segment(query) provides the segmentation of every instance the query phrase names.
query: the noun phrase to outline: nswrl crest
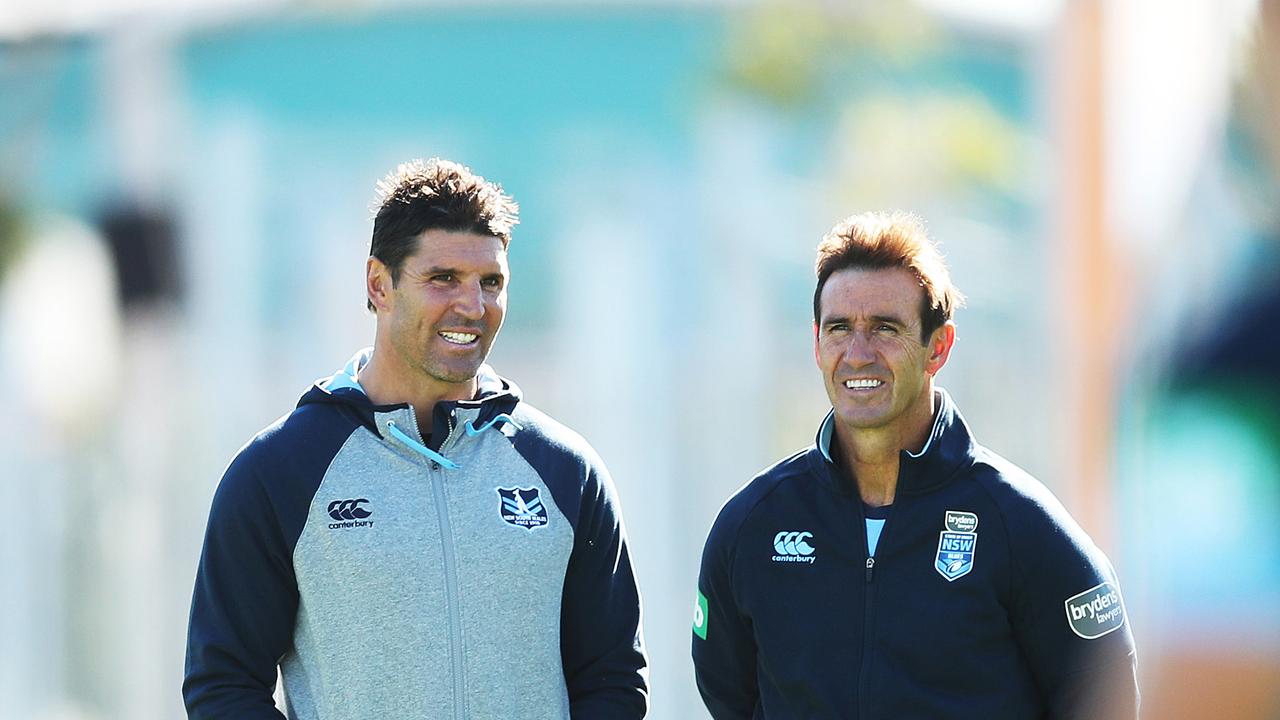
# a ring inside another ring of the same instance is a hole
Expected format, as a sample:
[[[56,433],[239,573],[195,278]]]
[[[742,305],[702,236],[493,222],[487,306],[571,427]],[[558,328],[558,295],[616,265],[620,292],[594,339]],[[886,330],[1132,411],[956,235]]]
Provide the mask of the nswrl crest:
[[[969,512],[948,510],[944,517],[945,530],[941,532],[935,563],[935,568],[949,583],[969,573],[973,568],[977,537],[976,531],[978,520],[976,515]]]
[[[509,524],[531,530],[536,527],[544,526],[549,522],[545,506],[540,497],[538,488],[514,488],[496,488],[500,499],[500,506],[499,510],[501,518]]]

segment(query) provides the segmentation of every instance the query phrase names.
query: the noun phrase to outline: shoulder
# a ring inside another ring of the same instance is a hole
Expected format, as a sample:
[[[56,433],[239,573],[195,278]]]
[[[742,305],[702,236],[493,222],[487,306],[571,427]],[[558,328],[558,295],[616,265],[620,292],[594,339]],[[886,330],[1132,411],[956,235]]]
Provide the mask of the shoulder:
[[[1110,564],[1104,553],[1055,495],[1041,482],[1021,468],[995,453],[980,446],[973,472],[997,508],[1004,526],[1015,569],[1024,576],[1039,576],[1045,568],[1054,568],[1062,580],[1078,577],[1077,584],[1090,582],[1109,573]]]
[[[217,496],[243,497],[249,495],[259,496],[317,484],[345,442],[360,424],[355,417],[342,412],[338,406],[308,404],[296,408],[261,430],[239,449],[229,464],[218,487]]]
[[[510,439],[514,448],[548,488],[556,504],[574,527],[595,522],[614,522],[621,512],[616,489],[604,463],[591,446],[581,435],[525,402],[521,402],[512,412],[512,419],[520,426]]]
[[[768,513],[771,501],[796,489],[798,485],[811,480],[810,464],[813,460],[811,455],[818,452],[814,446],[794,454],[761,471],[731,495],[721,508],[713,524],[707,540],[708,552],[714,547],[730,548],[735,542],[739,531],[752,517]]]
[[[518,452],[543,475],[545,470],[556,476],[567,473],[584,477],[592,472],[603,470],[603,462],[594,449],[580,434],[529,404],[522,401],[511,415],[520,428],[511,439]]]
[[[979,482],[1003,515],[1011,533],[1066,533],[1073,536],[1084,536],[1084,532],[1059,499],[1039,480],[1017,465],[985,447],[977,446],[973,469],[974,478]]]

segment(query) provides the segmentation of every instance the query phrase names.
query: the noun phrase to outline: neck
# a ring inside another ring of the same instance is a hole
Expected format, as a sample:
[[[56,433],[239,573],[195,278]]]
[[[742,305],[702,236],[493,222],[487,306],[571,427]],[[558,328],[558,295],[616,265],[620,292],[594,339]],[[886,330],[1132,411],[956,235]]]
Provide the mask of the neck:
[[[395,353],[382,346],[376,345],[368,363],[359,371],[358,381],[371,401],[378,405],[401,404],[406,403],[412,406],[420,432],[425,436],[431,433],[434,408],[438,402],[469,399],[475,396],[478,383],[474,377],[464,383],[451,383],[439,380],[406,363]]]
[[[857,486],[863,502],[876,507],[892,504],[896,496],[901,451],[918,452],[923,448],[931,430],[936,409],[932,385],[928,382],[921,397],[899,418],[884,427],[870,428],[855,428],[836,422],[834,434],[846,463],[846,472],[852,473],[852,479]]]

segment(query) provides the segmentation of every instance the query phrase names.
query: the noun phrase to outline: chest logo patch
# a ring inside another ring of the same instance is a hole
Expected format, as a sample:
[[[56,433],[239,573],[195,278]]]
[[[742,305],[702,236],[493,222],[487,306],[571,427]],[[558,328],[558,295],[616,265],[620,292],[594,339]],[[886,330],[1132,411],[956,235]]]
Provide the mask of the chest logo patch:
[[[541,499],[538,488],[513,488],[496,488],[500,501],[499,512],[502,519],[509,524],[529,530],[547,525],[548,519],[546,508]]]
[[[941,533],[934,566],[941,576],[949,582],[953,581],[971,572],[975,558],[978,520],[976,514],[969,512],[947,510],[944,516],[944,529]]]
[[[815,548],[807,542],[814,535],[807,531],[784,531],[777,532],[773,539],[773,547],[777,554],[772,556],[772,562],[780,562],[813,564],[816,558],[814,556]]]
[[[332,530],[352,528],[370,527],[374,525],[374,520],[367,520],[373,515],[372,510],[366,507],[371,502],[366,497],[365,498],[351,499],[334,500],[327,505],[326,512],[335,522],[329,523],[328,527]]]

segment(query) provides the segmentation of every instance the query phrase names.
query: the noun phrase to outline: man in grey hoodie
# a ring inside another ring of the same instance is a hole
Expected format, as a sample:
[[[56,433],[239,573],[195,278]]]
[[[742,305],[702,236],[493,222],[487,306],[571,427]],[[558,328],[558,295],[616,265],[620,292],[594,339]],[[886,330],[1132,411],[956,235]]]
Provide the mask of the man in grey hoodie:
[[[464,720],[470,718],[639,719],[647,712],[647,666],[640,629],[640,603],[616,492],[602,461],[582,438],[523,401],[518,388],[484,363],[505,315],[509,274],[506,252],[518,205],[497,186],[456,163],[435,159],[404,164],[382,182],[366,276],[368,307],[377,315],[374,346],[357,353],[340,372],[311,386],[294,410],[255,436],[234,458],[215,493],[193,595],[183,690],[189,718],[281,718],[272,697],[280,668],[289,719],[302,720],[366,717]]]

